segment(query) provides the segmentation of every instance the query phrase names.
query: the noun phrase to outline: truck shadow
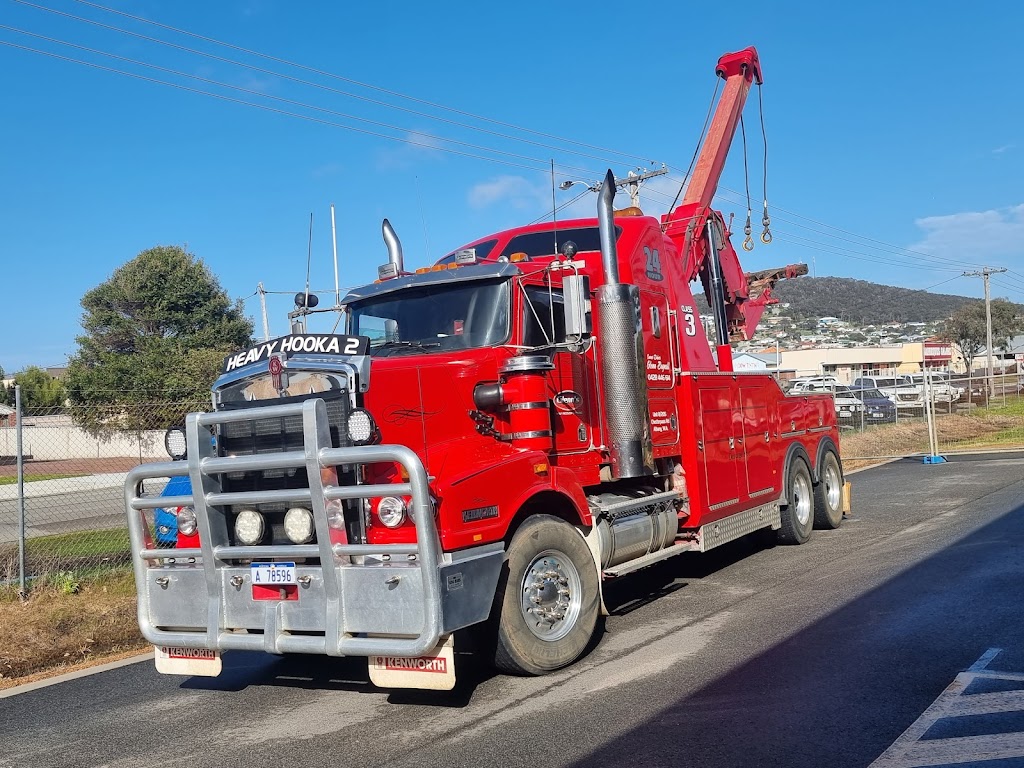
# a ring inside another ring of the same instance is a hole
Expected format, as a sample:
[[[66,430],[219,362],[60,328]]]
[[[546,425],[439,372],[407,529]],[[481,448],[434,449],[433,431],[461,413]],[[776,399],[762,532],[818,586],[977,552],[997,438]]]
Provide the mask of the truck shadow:
[[[322,691],[342,691],[374,695],[387,694],[388,703],[462,708],[468,706],[477,687],[497,674],[483,659],[473,637],[459,632],[456,636],[457,676],[455,688],[450,691],[406,690],[391,690],[378,688],[370,682],[367,658],[339,658],[297,654],[274,656],[259,652],[233,651],[223,654],[223,670],[218,677],[189,677],[179,687],[184,690],[239,692],[251,687],[274,686]]]
[[[256,686],[278,686],[297,689],[330,690],[379,695],[386,692],[389,704],[461,708],[469,705],[477,688],[499,675],[488,661],[484,627],[461,631],[456,634],[457,676],[455,688],[451,691],[393,690],[380,689],[370,682],[367,661],[363,658],[335,658],[296,654],[273,656],[261,652],[233,651],[223,654],[223,672],[216,678],[192,677],[182,681],[180,688],[187,690],[237,692]],[[693,580],[704,578],[773,545],[765,535],[753,534],[705,554],[685,553],[605,585],[604,597],[610,616],[622,617],[683,589]],[[580,660],[585,659],[600,644],[605,633],[603,616]]]

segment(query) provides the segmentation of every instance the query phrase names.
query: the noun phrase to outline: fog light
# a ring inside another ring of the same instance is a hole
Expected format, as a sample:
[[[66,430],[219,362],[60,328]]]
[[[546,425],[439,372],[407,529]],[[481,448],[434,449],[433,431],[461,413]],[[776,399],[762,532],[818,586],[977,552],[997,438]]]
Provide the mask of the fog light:
[[[179,460],[184,459],[187,453],[186,436],[184,430],[180,427],[170,427],[165,434],[165,447],[169,455],[172,459]]]
[[[383,497],[380,501],[377,508],[377,515],[383,525],[390,528],[396,528],[404,522],[406,515],[406,507],[405,503],[402,499],[395,497]]]
[[[265,526],[264,518],[259,512],[249,509],[243,509],[237,514],[235,522],[235,537],[241,544],[249,546],[257,544],[263,537]]]
[[[349,438],[354,444],[361,445],[370,442],[376,433],[376,425],[372,417],[369,412],[363,409],[354,409],[348,417],[347,426],[347,430]]]
[[[344,530],[345,526],[344,509],[343,502],[338,499],[331,499],[326,504],[327,520],[330,528],[338,530]]]
[[[195,512],[193,508],[189,506],[179,507],[176,514],[178,532],[186,536],[191,536],[195,534],[197,530],[197,520]]]
[[[299,507],[293,507],[288,510],[284,519],[284,531],[289,540],[296,544],[303,544],[309,542],[314,536],[314,525],[312,513],[307,509]]]

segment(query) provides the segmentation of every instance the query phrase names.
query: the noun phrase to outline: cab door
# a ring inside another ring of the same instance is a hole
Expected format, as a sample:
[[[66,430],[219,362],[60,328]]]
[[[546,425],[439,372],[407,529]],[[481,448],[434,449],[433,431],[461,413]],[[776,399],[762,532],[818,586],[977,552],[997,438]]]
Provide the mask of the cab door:
[[[555,368],[548,375],[548,395],[551,402],[551,413],[555,451],[561,455],[589,451],[592,441],[593,409],[596,402],[596,373],[592,362],[583,353],[556,346],[566,342],[563,295],[561,288],[527,284],[524,288],[523,315],[523,346],[550,349]]]

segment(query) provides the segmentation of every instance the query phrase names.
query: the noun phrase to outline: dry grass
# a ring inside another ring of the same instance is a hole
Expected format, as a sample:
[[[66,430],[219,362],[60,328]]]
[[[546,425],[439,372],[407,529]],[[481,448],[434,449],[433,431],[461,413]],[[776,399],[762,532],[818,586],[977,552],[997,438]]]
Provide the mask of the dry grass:
[[[41,671],[63,672],[65,668],[91,661],[106,661],[110,655],[146,648],[138,629],[134,580],[131,573],[118,572],[99,577],[88,583],[76,584],[77,591],[70,590],[65,582],[38,588],[22,603],[10,589],[0,595],[0,687],[7,687]]]
[[[937,417],[936,430],[940,452],[953,450],[1024,447],[1024,414],[1019,404],[977,410],[968,414],[942,414]],[[862,432],[841,434],[841,449],[844,456],[843,466],[851,469],[872,464],[880,458],[929,453],[928,427],[923,419],[910,422],[876,426]]]

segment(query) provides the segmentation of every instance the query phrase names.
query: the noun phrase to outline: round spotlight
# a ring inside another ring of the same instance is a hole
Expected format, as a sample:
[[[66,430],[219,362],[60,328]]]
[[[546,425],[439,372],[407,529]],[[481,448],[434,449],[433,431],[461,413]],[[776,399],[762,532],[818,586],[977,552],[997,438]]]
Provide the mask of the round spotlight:
[[[189,505],[184,507],[179,507],[176,514],[177,526],[178,532],[186,536],[191,536],[195,534],[197,530],[197,518],[194,508]]]
[[[235,537],[241,544],[249,546],[257,544],[263,537],[265,529],[265,522],[263,517],[259,512],[249,509],[243,509],[237,514],[235,522]]]
[[[312,540],[315,531],[313,517],[310,510],[299,507],[293,507],[288,510],[284,519],[284,530],[286,535],[291,542],[297,544],[303,544]]]
[[[170,427],[165,434],[165,447],[169,456],[175,460],[180,460],[186,458],[187,449],[186,438],[184,429],[180,427]]]
[[[347,428],[349,438],[355,445],[362,445],[368,443],[374,438],[377,430],[376,425],[370,413],[363,409],[354,409],[348,417]]]
[[[406,517],[406,507],[405,503],[402,499],[395,497],[383,497],[378,504],[377,513],[378,517],[383,525],[390,528],[395,528],[402,524]]]

